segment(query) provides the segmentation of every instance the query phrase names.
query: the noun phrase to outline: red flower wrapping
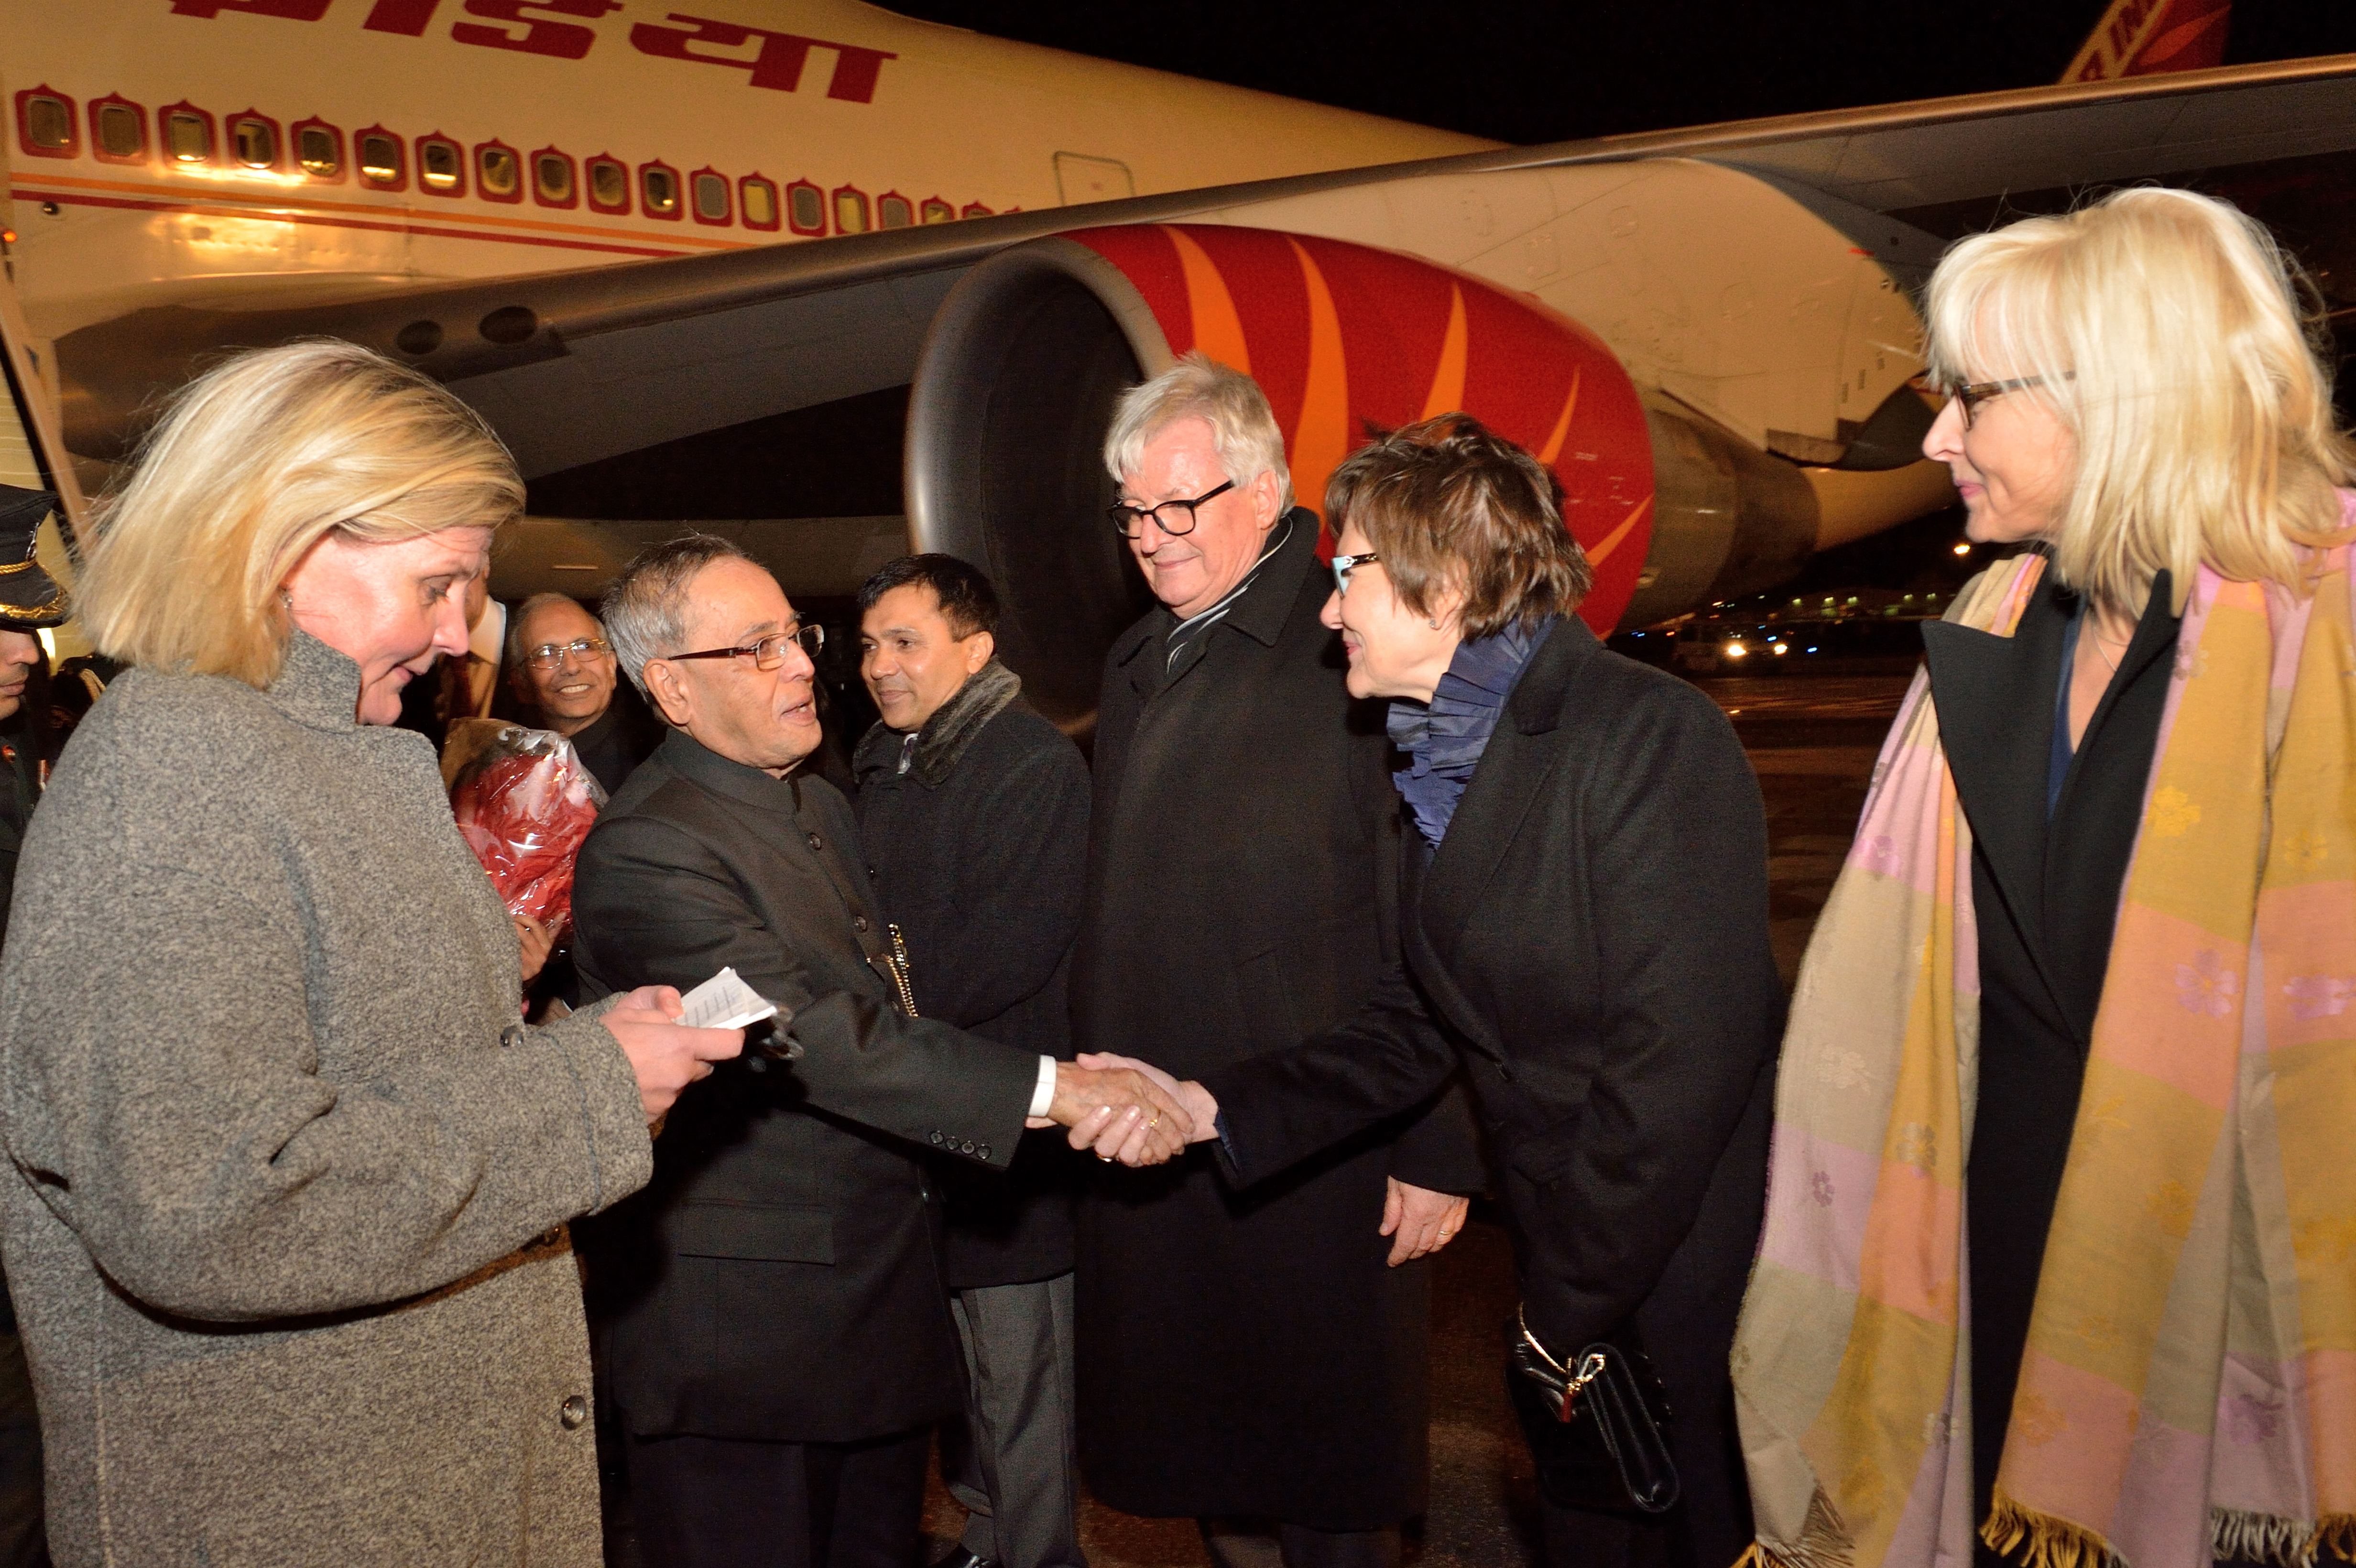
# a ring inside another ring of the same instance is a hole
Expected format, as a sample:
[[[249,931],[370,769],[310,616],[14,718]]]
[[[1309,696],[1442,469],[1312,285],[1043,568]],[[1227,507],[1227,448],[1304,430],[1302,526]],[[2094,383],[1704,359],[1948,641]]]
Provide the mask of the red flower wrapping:
[[[503,731],[485,755],[462,773],[451,795],[459,828],[510,913],[530,916],[558,931],[568,922],[575,859],[603,805],[603,791],[580,763],[570,742],[550,732],[515,728]]]

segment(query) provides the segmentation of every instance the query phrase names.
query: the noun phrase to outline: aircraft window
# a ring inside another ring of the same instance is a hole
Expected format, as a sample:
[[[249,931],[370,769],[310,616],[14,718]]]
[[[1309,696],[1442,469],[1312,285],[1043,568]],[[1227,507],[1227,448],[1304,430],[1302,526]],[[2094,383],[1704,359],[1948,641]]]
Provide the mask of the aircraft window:
[[[239,163],[249,168],[266,169],[275,165],[278,151],[276,128],[269,122],[254,117],[241,117],[230,122],[231,137]]]
[[[788,191],[790,226],[795,232],[809,235],[822,235],[827,231],[823,193],[816,185],[803,181],[795,183]]]
[[[403,147],[399,138],[385,133],[362,133],[358,141],[359,165],[363,176],[370,183],[390,188],[398,188],[404,181]]]
[[[749,228],[774,230],[780,226],[776,187],[767,179],[754,175],[739,181],[740,203],[744,223]]]
[[[572,159],[563,154],[552,151],[543,151],[535,155],[533,160],[534,195],[541,205],[571,208],[576,200],[574,166]]]
[[[212,127],[209,119],[201,113],[189,111],[170,111],[165,116],[165,144],[171,160],[184,164],[202,164],[210,162],[212,155]]]
[[[420,182],[424,189],[436,194],[463,195],[462,151],[455,143],[439,137],[427,137],[419,140]]]
[[[993,215],[992,209],[985,205],[977,202],[968,204],[961,209],[960,217],[967,219],[970,219]]]
[[[626,212],[629,204],[628,170],[621,162],[608,158],[596,158],[589,163],[589,203],[595,209],[609,212]]]
[[[146,152],[145,114],[137,105],[122,101],[95,105],[94,128],[97,153],[102,158],[112,161],[131,162],[142,159]]]
[[[949,203],[938,197],[926,199],[921,208],[921,221],[926,225],[951,222],[957,216],[955,208]]]
[[[72,103],[62,97],[38,93],[30,95],[24,101],[23,120],[24,133],[28,150],[46,153],[71,154],[75,141],[75,117]]]
[[[895,193],[887,193],[878,199],[879,227],[888,229],[908,227],[914,223],[914,210],[909,199]]]
[[[691,176],[691,187],[694,215],[699,222],[724,225],[732,220],[732,210],[729,183],[725,176],[710,170],[701,170]]]
[[[478,194],[487,200],[519,201],[521,197],[521,165],[514,150],[499,144],[489,144],[477,148],[477,178]]]
[[[834,222],[837,233],[845,235],[867,232],[871,226],[868,197],[852,187],[837,187],[833,194]]]
[[[642,208],[646,216],[675,219],[680,214],[680,195],[677,173],[669,166],[651,163],[640,168],[640,193]]]
[[[304,172],[315,179],[336,180],[342,176],[342,151],[340,136],[334,127],[323,123],[299,124],[294,129],[294,153]]]

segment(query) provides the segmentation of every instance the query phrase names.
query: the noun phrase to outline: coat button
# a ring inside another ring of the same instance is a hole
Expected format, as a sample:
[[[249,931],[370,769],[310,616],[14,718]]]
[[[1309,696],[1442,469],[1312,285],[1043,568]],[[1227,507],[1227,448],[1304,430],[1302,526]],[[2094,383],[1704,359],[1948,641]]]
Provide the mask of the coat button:
[[[565,1398],[560,1408],[560,1422],[566,1431],[578,1430],[589,1418],[589,1402],[583,1395],[575,1394]]]
[[[823,850],[823,840],[820,835],[815,832],[811,832],[807,835],[807,841],[809,848],[814,852]]]
[[[502,1029],[498,1040],[502,1046],[510,1049],[520,1045],[525,1041],[526,1034],[524,1027],[519,1023],[510,1023]]]
[[[870,930],[870,923],[864,915],[854,915],[852,923],[854,930],[862,933]]]

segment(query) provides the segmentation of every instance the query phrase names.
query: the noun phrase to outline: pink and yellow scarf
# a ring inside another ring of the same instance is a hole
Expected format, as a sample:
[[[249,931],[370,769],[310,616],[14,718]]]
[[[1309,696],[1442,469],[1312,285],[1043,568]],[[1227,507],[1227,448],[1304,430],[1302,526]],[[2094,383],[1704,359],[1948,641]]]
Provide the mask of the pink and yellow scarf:
[[[2323,1547],[2356,1552],[2356,661],[2349,544],[2310,553],[2311,595],[2199,574],[2185,615],[1989,1520],[1972,1519],[1965,1166],[1971,1151],[1979,1012],[1969,834],[1943,752],[1926,672],[1918,674],[1881,755],[1860,827],[1804,962],[1782,1057],[1767,1221],[1732,1360],[1758,1534],[1746,1563],[1774,1568],[1965,1568],[1975,1531],[2037,1568],[2208,1568],[2213,1553],[2300,1564]],[[2045,564],[2030,554],[1992,567],[1960,594],[1947,619],[2009,636]]]

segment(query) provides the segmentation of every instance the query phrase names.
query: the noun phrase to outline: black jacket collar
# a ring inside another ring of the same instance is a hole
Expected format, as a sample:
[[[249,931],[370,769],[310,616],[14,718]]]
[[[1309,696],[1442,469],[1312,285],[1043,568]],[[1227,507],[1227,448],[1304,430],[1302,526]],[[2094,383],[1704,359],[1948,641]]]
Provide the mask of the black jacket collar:
[[[718,755],[683,731],[673,730],[666,738],[655,756],[673,773],[725,798],[761,810],[793,816],[798,807],[798,795],[791,778],[780,781],[763,770]]]
[[[1203,635],[1206,640],[1223,627],[1232,627],[1267,646],[1274,646],[1291,613],[1309,567],[1313,564],[1320,525],[1314,513],[1298,506],[1278,526],[1290,521],[1290,533],[1258,570],[1258,576],[1226,615]],[[1178,620],[1165,605],[1142,617],[1117,640],[1110,657],[1116,667],[1130,667],[1142,649],[1157,645]]]

